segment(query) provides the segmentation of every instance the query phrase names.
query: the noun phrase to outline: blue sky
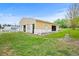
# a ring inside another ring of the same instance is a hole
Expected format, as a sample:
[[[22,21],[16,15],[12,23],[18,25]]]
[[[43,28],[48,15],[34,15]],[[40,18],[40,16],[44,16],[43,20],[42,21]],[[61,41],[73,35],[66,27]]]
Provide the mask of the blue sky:
[[[9,24],[18,24],[18,23],[21,19],[23,17],[28,17],[35,18],[48,21],[53,21],[59,18],[64,18],[64,16],[66,13],[66,11],[70,4],[66,3],[61,4],[63,3],[48,3],[50,4],[46,3],[14,3],[16,4],[12,3],[14,4],[10,3],[3,3],[5,4],[1,3],[3,4],[0,3],[0,23],[2,24],[6,24],[4,23]]]

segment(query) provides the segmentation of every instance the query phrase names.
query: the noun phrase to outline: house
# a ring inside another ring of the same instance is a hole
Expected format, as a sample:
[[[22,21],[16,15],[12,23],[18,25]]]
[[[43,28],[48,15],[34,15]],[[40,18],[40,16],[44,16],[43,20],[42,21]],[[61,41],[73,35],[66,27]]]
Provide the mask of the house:
[[[19,28],[20,30],[20,26],[18,25],[8,25],[6,24],[5,26],[4,24],[0,30],[2,32],[16,32],[20,31]]]
[[[37,34],[47,33],[55,31],[59,31],[58,30],[57,28],[59,27],[50,22],[37,19],[29,18],[22,18],[20,22],[21,31],[26,32]]]

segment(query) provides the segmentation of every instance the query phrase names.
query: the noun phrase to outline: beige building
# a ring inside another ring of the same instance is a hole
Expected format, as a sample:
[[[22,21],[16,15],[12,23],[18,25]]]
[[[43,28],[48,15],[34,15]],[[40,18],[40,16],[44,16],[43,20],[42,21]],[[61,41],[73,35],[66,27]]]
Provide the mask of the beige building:
[[[36,19],[28,18],[22,18],[20,22],[21,27],[21,31],[26,32],[37,34],[46,33],[54,31],[58,31],[57,26],[50,22],[45,21]]]

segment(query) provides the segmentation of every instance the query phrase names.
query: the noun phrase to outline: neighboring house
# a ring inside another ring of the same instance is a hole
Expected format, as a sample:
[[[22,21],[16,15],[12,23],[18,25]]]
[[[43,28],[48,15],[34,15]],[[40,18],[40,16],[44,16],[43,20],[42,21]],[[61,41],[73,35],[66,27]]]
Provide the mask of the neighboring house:
[[[37,34],[48,33],[54,31],[58,31],[58,26],[54,25],[53,23],[41,20],[29,18],[22,18],[20,22],[21,31],[26,32]]]
[[[6,26],[8,25],[4,26],[1,27],[3,27],[0,31],[3,32],[16,32],[20,31],[20,26],[18,25],[14,25]]]

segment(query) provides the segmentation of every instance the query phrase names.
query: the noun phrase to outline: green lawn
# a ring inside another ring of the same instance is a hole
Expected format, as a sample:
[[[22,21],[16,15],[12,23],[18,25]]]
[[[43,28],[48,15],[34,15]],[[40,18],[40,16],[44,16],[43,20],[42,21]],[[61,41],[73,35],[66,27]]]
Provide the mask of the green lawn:
[[[61,31],[54,33],[48,34],[50,35],[46,35],[43,37],[52,38],[61,38],[65,36],[65,34],[70,34],[70,38],[71,37],[75,39],[79,39],[79,29],[74,30],[70,29],[62,29]]]
[[[53,55],[57,56],[62,55],[62,56],[67,55],[79,55],[79,47],[73,44],[74,45],[70,44],[66,44],[68,43],[64,41],[60,41],[55,38],[58,38],[63,37],[66,32],[67,34],[68,29],[66,29],[57,33],[49,34],[45,36],[41,36],[33,35],[21,32],[6,33],[2,33],[0,36],[0,55],[14,55],[29,56],[44,56],[48,55],[48,56],[50,55],[55,56]],[[77,38],[79,38],[79,31],[77,30],[71,30],[69,29],[70,32],[72,37]]]

